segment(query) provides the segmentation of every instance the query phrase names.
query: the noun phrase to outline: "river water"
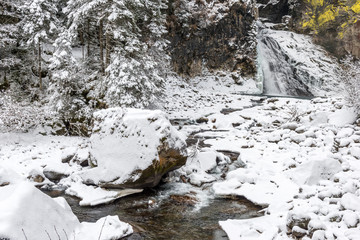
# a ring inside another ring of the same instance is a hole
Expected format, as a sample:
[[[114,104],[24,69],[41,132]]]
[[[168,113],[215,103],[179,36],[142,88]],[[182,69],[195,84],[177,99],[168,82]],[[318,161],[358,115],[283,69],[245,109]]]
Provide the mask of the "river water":
[[[217,240],[224,239],[228,239],[225,232],[221,230],[218,221],[230,219],[243,219],[262,216],[261,207],[257,206],[245,199],[236,197],[218,198],[209,197],[206,205],[199,208],[195,191],[185,195],[172,194],[176,191],[177,184],[165,183],[156,188],[148,189],[141,193],[125,197],[107,205],[102,205],[94,207],[79,207],[79,199],[65,195],[60,191],[54,191],[44,192],[53,197],[61,196],[66,198],[74,213],[81,221],[94,222],[102,217],[109,215],[118,215],[119,219],[132,225],[135,233],[125,239],[131,240],[144,239],[165,240],[174,239],[178,240],[201,239],[212,239]]]

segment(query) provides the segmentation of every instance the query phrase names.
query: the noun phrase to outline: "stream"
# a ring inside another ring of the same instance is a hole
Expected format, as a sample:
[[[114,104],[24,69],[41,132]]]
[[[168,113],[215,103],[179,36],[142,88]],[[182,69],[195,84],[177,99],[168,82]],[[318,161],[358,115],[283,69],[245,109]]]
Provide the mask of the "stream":
[[[165,240],[173,239],[180,240],[202,239],[217,240],[224,240],[229,238],[219,225],[219,221],[224,221],[228,219],[245,219],[263,216],[262,207],[258,206],[242,197],[234,196],[215,196],[211,191],[211,184],[205,184],[200,187],[191,186],[190,183],[176,182],[163,182],[155,188],[146,189],[141,193],[128,196],[121,198],[110,204],[91,207],[80,207],[78,198],[66,195],[62,190],[43,191],[51,197],[64,197],[72,208],[72,210],[81,222],[94,222],[103,217],[110,215],[118,215],[119,219],[132,225],[135,233],[123,239],[132,240],[144,239]],[[188,148],[196,144],[200,149],[210,147],[203,141],[209,138],[217,138],[211,133],[221,133],[223,130],[204,129],[193,119],[171,119],[172,124],[180,128],[187,126],[191,126],[195,127],[194,132],[188,136],[187,140]],[[239,153],[224,151],[220,151],[234,162],[238,158]],[[225,115],[243,109],[237,109],[225,108],[220,112]],[[261,105],[266,97],[265,95],[259,101],[255,101],[251,107]],[[199,132],[208,136],[198,136]]]
[[[147,189],[143,193],[136,194],[119,199],[110,204],[93,207],[79,207],[79,199],[66,195],[61,191],[45,191],[45,193],[52,197],[57,197],[61,196],[65,198],[80,221],[94,222],[99,219],[108,215],[118,215],[120,220],[128,223],[132,225],[135,233],[123,239],[129,240],[146,239],[175,239],[179,240],[200,239],[206,239],[221,240],[228,239],[226,234],[219,226],[218,221],[230,219],[243,219],[261,216],[264,214],[259,212],[262,208],[243,198],[235,197],[209,199],[208,203],[199,209],[195,208],[196,198],[191,196],[192,193],[186,195],[168,194],[173,193],[179,183],[165,183],[155,188]]]

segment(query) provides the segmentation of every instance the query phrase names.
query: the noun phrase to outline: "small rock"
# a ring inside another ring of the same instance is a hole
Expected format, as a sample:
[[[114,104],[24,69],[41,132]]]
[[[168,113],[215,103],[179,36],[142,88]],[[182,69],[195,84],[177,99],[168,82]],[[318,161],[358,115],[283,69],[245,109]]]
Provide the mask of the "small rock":
[[[195,196],[181,195],[170,195],[170,198],[175,204],[180,205],[185,205],[194,206],[198,201]]]
[[[267,100],[267,103],[273,103],[279,101],[279,99],[277,98],[271,98]]]
[[[342,221],[344,222],[346,226],[350,228],[354,228],[357,227],[360,222],[359,216],[354,212],[349,210],[347,210],[343,215]]]
[[[298,238],[302,238],[303,237],[307,234],[307,230],[301,228],[297,226],[294,226],[292,229],[292,235]]]
[[[196,119],[196,123],[200,123],[198,124],[202,123],[206,123],[210,120],[209,119],[204,117],[199,117],[201,118]]]
[[[288,122],[290,123],[286,123],[281,126],[281,128],[285,129],[289,129],[294,131],[295,130],[299,127],[299,124],[295,122]]]
[[[61,159],[62,163],[66,163],[70,162],[71,159],[75,156],[76,152],[76,148],[68,148],[64,150],[61,155]]]
[[[312,235],[317,231],[322,230],[326,230],[326,227],[324,223],[319,220],[314,220],[314,219],[310,221],[308,225],[309,234]]]
[[[58,181],[62,179],[63,178],[67,177],[68,175],[63,173],[57,172],[53,170],[50,170],[44,169],[43,173],[47,179],[48,178],[51,181]]]
[[[43,176],[39,175],[34,175],[36,176],[29,176],[28,179],[32,180],[34,182],[38,183],[42,183],[45,179]]]
[[[287,219],[287,227],[290,231],[291,230],[296,226],[302,229],[308,230],[308,225],[311,219],[310,216],[303,214],[297,214],[290,212],[289,213]]]

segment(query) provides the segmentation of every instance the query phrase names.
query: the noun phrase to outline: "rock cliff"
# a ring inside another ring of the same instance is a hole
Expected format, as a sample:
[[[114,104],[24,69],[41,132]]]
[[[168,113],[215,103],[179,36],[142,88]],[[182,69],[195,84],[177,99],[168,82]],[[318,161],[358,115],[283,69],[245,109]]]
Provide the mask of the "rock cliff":
[[[251,1],[241,1],[227,0],[223,1],[215,0],[180,0],[169,1],[168,28],[168,37],[170,44],[172,63],[175,71],[180,74],[186,76],[195,76],[201,73],[204,67],[210,70],[226,70],[234,72],[238,72],[241,76],[254,76],[256,72],[256,35],[254,30],[256,13],[255,4]]]

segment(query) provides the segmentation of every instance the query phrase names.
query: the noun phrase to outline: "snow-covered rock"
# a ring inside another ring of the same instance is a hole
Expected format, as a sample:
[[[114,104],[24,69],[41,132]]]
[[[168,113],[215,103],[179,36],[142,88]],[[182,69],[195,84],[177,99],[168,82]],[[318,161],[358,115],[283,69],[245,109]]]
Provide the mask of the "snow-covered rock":
[[[94,223],[82,223],[80,228],[75,234],[74,239],[87,240],[85,239],[92,240],[106,240],[119,239],[124,237],[133,233],[132,227],[127,223],[121,222],[117,216],[108,216],[100,219]]]
[[[161,178],[164,174],[185,164],[187,157],[186,144],[183,136],[174,128],[166,117],[164,113],[158,110],[153,111],[147,110],[112,108],[94,113],[94,117],[95,121],[92,135],[90,139],[90,152],[92,159],[92,163],[95,167],[80,174],[86,183],[89,183],[104,187],[115,188],[137,188],[152,187],[158,184]]]
[[[331,158],[327,158],[323,156],[318,155],[312,156],[309,161],[302,164],[296,168],[288,171],[288,175],[290,179],[291,179],[295,182],[300,185],[305,184],[311,185],[318,184],[320,180],[328,180],[334,175],[342,170],[341,165],[338,160]]]

